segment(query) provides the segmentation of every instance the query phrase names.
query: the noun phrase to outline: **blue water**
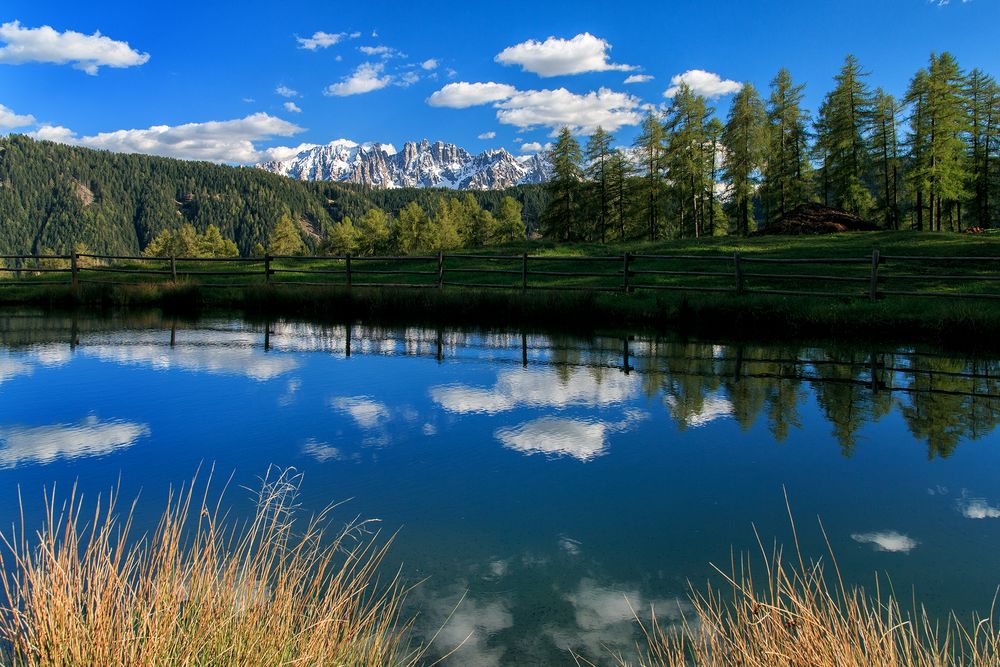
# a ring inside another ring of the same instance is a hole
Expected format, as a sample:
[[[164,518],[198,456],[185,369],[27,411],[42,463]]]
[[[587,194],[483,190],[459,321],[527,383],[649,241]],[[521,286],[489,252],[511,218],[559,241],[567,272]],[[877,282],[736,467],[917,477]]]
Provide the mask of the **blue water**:
[[[67,491],[74,481],[90,499],[118,484],[125,499],[141,493],[138,522],[150,527],[170,486],[189,480],[199,465],[214,465],[219,478],[233,474],[230,497],[238,512],[249,509],[248,488],[274,464],[304,472],[302,503],[307,510],[346,500],[337,516],[378,518],[386,534],[399,530],[390,559],[411,580],[427,579],[409,596],[410,609],[419,609],[416,634],[430,634],[455,612],[437,640],[442,651],[467,639],[450,664],[573,664],[570,649],[601,660],[610,647],[628,649],[637,635],[629,604],[644,617],[652,604],[667,623],[685,609],[689,581],[699,586],[712,576],[711,562],[727,567],[732,553],[756,549],[754,526],[766,545],[791,541],[784,493],[789,499],[806,556],[825,556],[821,521],[847,580],[871,586],[877,572],[906,600],[915,593],[933,612],[987,610],[1000,583],[1000,441],[1000,360],[914,347],[866,348],[731,344],[648,335],[575,337],[544,334],[213,320],[178,322],[151,316],[136,320],[7,315],[0,318],[0,528],[17,520],[19,488],[30,525],[41,516],[43,486]]]

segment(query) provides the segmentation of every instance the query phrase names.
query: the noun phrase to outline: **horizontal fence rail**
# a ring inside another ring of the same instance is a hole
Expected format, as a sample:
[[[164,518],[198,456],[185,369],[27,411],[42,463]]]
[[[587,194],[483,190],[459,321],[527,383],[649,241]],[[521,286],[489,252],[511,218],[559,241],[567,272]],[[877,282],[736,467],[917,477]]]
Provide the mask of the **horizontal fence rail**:
[[[605,256],[437,253],[432,255],[380,256],[333,255],[313,256],[265,255],[261,257],[152,257],[87,253],[32,255],[0,255],[0,287],[42,285],[192,284],[214,288],[240,288],[258,285],[364,288],[446,288],[615,292],[664,291],[745,295],[773,295],[875,300],[895,296],[1000,300],[1000,256],[926,256],[882,255],[875,250],[864,257],[766,257],[753,254],[661,254],[629,253]]]

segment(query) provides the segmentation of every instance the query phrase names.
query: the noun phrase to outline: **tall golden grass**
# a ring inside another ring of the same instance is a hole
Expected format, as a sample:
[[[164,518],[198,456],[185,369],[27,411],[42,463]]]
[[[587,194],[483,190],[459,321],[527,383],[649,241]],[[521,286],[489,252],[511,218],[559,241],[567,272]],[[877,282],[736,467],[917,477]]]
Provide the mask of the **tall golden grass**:
[[[118,493],[98,501],[92,513],[85,513],[76,489],[62,504],[47,493],[45,526],[31,537],[21,527],[18,535],[5,536],[0,565],[4,598],[0,612],[0,656],[5,664],[58,666],[275,665],[413,665],[420,656],[407,645],[407,622],[400,623],[401,586],[398,577],[382,583],[376,573],[391,540],[380,540],[370,524],[355,521],[342,530],[330,531],[329,510],[308,520],[296,519],[299,477],[288,471],[269,474],[261,483],[255,516],[243,522],[232,521],[220,508],[222,494],[210,501],[208,480],[196,493],[196,479],[172,494],[156,530],[151,535],[132,535],[135,503],[120,515]]]
[[[795,547],[793,557],[787,560],[780,546],[766,548],[757,534],[762,559],[758,566],[749,555],[734,558],[727,570],[715,567],[724,582],[720,588],[691,589],[690,598],[693,609],[678,623],[664,627],[653,617],[649,623],[639,622],[645,639],[639,647],[641,667],[702,665],[722,667],[935,667],[958,665],[993,667],[1000,665],[1000,635],[991,615],[965,624],[954,613],[940,623],[915,603],[906,609],[891,591],[883,591],[877,577],[873,593],[858,586],[846,586],[824,530],[831,567],[828,572],[822,561],[806,561],[799,544],[794,521],[789,513]],[[614,661],[623,666],[633,662],[617,654]]]

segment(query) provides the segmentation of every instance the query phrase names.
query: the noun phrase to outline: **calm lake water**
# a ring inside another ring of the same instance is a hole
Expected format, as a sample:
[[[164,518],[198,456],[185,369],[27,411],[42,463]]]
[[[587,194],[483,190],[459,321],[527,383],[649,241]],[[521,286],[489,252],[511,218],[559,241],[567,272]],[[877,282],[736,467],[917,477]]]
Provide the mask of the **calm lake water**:
[[[18,486],[27,506],[29,526],[40,517],[43,486],[80,487],[90,499],[121,481],[123,498],[142,492],[138,521],[150,526],[171,486],[189,480],[200,463],[213,463],[224,478],[235,470],[230,499],[241,512],[250,506],[247,492],[272,464],[304,472],[303,503],[310,510],[348,499],[338,516],[379,518],[385,531],[401,530],[390,556],[411,580],[426,579],[411,596],[419,632],[433,631],[459,605],[437,641],[443,650],[470,636],[450,664],[572,664],[569,648],[601,660],[608,646],[628,649],[636,633],[627,600],[643,615],[652,604],[664,620],[677,617],[690,581],[700,585],[712,576],[710,561],[727,567],[731,553],[755,548],[754,525],[765,542],[791,542],[783,490],[787,490],[806,555],[826,555],[817,517],[821,519],[847,579],[869,585],[887,575],[902,599],[916,594],[933,612],[988,610],[1000,580],[1000,359],[953,356],[930,349],[739,345],[644,335],[575,337],[534,333],[244,322],[237,320],[98,319],[0,315],[0,528],[16,520]]]

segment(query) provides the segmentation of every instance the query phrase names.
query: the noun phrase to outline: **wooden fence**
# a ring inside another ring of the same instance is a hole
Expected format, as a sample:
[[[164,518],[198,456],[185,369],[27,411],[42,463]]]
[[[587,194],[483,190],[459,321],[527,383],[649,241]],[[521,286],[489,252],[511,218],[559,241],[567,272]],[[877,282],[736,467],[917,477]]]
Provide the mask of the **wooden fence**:
[[[765,257],[754,254],[652,254],[632,253],[604,256],[555,255],[502,255],[441,253],[417,256],[278,256],[217,258],[151,257],[75,253],[67,255],[0,255],[0,286],[108,284],[195,283],[204,287],[233,288],[260,285],[280,285],[361,288],[453,288],[527,290],[565,290],[614,292],[665,291],[876,299],[894,296],[1000,299],[1000,257],[882,255],[877,249],[866,257],[789,258]]]

